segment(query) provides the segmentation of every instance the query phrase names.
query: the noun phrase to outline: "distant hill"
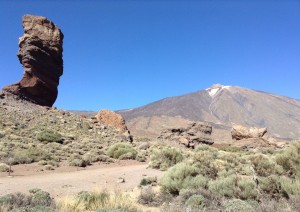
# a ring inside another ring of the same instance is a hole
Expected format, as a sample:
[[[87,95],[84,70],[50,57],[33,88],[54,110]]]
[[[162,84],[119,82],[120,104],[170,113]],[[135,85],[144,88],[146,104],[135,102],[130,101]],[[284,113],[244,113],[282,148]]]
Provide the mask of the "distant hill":
[[[207,89],[179,96],[171,97],[154,102],[141,107],[127,110],[116,111],[123,115],[130,130],[134,133],[140,135],[145,134],[156,135],[164,128],[186,125],[190,121],[207,121],[215,124],[217,128],[228,130],[234,124],[238,124],[249,127],[267,127],[270,134],[277,137],[295,139],[300,138],[300,101],[298,100],[282,96],[235,86],[224,86],[216,84]]]

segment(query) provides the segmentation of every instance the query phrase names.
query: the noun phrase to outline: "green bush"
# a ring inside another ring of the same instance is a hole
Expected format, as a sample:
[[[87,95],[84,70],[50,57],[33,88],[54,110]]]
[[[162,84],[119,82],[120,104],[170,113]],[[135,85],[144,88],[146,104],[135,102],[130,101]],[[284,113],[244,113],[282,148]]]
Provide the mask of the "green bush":
[[[45,130],[41,131],[41,132],[37,134],[37,138],[39,141],[46,142],[51,142],[62,143],[64,139],[63,139],[61,134],[58,133],[51,130]]]
[[[174,195],[178,195],[181,189],[188,187],[188,186],[192,184],[188,181],[192,181],[195,177],[199,175],[199,171],[196,167],[190,166],[185,163],[179,163],[169,169],[160,180],[160,184],[162,187],[163,191],[170,193]],[[201,179],[200,184],[202,184],[197,186],[201,187],[203,183]],[[194,183],[197,182],[195,179]],[[195,186],[195,184],[192,185]]]
[[[157,149],[152,152],[150,158],[150,167],[162,170],[166,170],[170,167],[182,161],[183,159],[183,157],[180,151],[175,148],[165,147],[161,149]]]
[[[253,165],[255,171],[259,176],[263,176],[265,177],[270,175],[274,173],[276,173],[274,167],[275,167],[275,163],[274,163],[266,156],[261,154],[257,154],[250,157],[250,159]]]
[[[141,151],[137,154],[136,159],[137,161],[141,162],[145,162],[147,160],[146,155],[146,151],[144,150],[139,150]]]
[[[32,189],[29,191],[32,195],[32,204],[36,206],[49,206],[51,205],[53,200],[51,199],[53,198],[51,198],[49,193],[40,189],[35,188],[37,189]]]
[[[285,173],[289,176],[295,177],[295,175],[296,175],[300,176],[300,141],[293,143],[282,151],[281,153],[276,156],[276,163],[280,165],[284,169]]]
[[[199,169],[201,174],[210,178],[214,179],[217,177],[218,171],[218,170],[214,163],[217,158],[218,154],[218,151],[215,149],[211,147],[207,146],[199,146],[195,151],[192,157],[190,164],[198,168]]]
[[[71,159],[69,163],[70,166],[85,167],[90,164],[86,163],[88,162],[84,160],[79,158],[74,158],[76,159]]]
[[[274,175],[272,175],[268,177],[263,177],[259,178],[259,186],[262,192],[268,195],[269,195],[270,198],[278,199],[283,198],[281,197],[288,198],[289,197],[288,193],[284,189],[284,188],[281,184],[281,182],[278,176]]]
[[[132,147],[132,145],[125,143],[117,143],[113,145],[107,150],[107,155],[113,158],[120,159],[135,159],[137,155],[137,151]]]
[[[239,189],[237,195],[240,199],[246,200],[251,199],[257,199],[258,197],[258,189],[256,188],[256,184],[253,180],[252,178],[245,178],[243,179],[239,179],[239,182],[238,180],[237,185]]]
[[[21,193],[17,193],[5,195],[0,197],[0,211],[4,211],[25,212],[40,212],[38,211],[54,212],[55,204],[48,192],[43,191],[40,189],[33,189],[29,191],[31,195],[26,195]]]
[[[291,179],[287,177],[283,176],[279,178],[279,180],[280,184],[283,190],[288,193],[289,196],[294,195],[300,197],[300,179]]]
[[[252,205],[245,201],[238,199],[230,199],[232,200],[228,200],[224,205],[225,209],[226,212],[252,212],[256,211],[254,207]]]
[[[9,170],[9,166],[7,164],[1,163],[0,164],[0,172],[8,172]]]
[[[209,181],[208,186],[209,190],[213,192],[221,195],[227,197],[233,197],[236,195],[236,191],[237,179],[235,175],[230,175],[230,176],[223,178],[219,178],[215,180],[211,181]]]
[[[197,208],[199,209],[204,208],[205,204],[205,198],[201,195],[192,195],[185,203],[185,205],[190,207],[193,208]]]
[[[157,177],[146,177],[142,179],[140,183],[140,186],[143,186],[155,184],[157,183]]]
[[[47,161],[52,159],[52,154],[47,151],[43,149],[35,147],[29,147],[31,148],[27,149],[16,151],[13,158],[14,160],[13,164],[30,164],[30,163],[42,161],[42,160]]]

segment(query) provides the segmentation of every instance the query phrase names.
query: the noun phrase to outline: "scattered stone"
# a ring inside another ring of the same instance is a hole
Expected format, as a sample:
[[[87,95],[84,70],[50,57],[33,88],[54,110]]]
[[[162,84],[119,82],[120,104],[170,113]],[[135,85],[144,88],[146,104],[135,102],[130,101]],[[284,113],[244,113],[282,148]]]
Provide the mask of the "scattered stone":
[[[142,150],[146,150],[150,147],[149,143],[145,142],[141,143],[138,147],[138,149]]]
[[[189,124],[187,128],[177,128],[169,129],[162,131],[158,139],[163,139],[167,140],[176,141],[181,144],[182,144],[187,147],[193,148],[199,144],[204,143],[204,144],[208,144],[210,145],[214,143],[211,136],[212,130],[212,126],[208,123],[198,122],[194,122],[190,124]]]
[[[0,93],[0,99],[4,99],[5,98],[5,94],[4,93]]]
[[[121,177],[119,177],[117,181],[117,183],[125,183],[125,179]]]
[[[24,69],[24,74],[20,82],[4,87],[3,90],[16,95],[22,99],[29,100],[39,105],[52,107],[57,97],[58,91],[59,78],[63,73],[63,61],[62,57],[63,47],[62,49],[63,41],[63,34],[59,28],[46,18],[41,16],[24,15],[22,20],[24,31],[24,35],[19,38],[19,45],[18,58]]]

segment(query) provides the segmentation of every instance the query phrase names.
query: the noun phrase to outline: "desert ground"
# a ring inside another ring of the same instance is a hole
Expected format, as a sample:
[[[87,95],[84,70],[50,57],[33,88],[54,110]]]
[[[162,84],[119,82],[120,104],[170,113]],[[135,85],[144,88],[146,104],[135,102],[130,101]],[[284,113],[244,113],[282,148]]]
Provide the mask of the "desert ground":
[[[67,166],[62,166],[53,171],[41,171],[41,166],[35,164],[17,165],[13,167],[14,172],[9,177],[7,173],[1,173],[0,178],[0,196],[11,193],[20,192],[27,193],[30,189],[39,188],[48,192],[54,197],[61,197],[69,195],[75,195],[81,191],[102,190],[131,192],[138,185],[142,178],[147,176],[160,178],[162,176],[162,172],[158,170],[149,168],[147,163],[135,161],[120,161],[110,164],[98,164],[84,168],[79,168]],[[122,178],[126,182],[119,182]]]

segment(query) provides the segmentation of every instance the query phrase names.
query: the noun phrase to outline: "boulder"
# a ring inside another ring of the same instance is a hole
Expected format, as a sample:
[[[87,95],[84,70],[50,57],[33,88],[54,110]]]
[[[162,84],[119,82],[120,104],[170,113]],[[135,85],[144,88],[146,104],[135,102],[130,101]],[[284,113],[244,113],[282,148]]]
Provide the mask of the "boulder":
[[[24,35],[19,38],[19,45],[18,58],[24,69],[24,73],[20,82],[7,86],[2,89],[6,91],[43,106],[47,106],[51,107],[54,103],[58,94],[59,77],[63,74],[63,61],[62,57],[63,47],[62,49],[63,41],[63,34],[61,31],[53,22],[42,16],[24,15],[22,19],[22,22],[24,30]]]
[[[161,133],[157,139],[161,139],[175,141],[187,147],[193,148],[199,144],[204,143],[204,144],[208,144],[210,145],[214,143],[211,136],[212,131],[212,127],[210,124],[201,122],[193,122],[186,127],[188,128],[177,128],[167,129],[161,132]]]
[[[254,128],[256,127],[249,128],[239,125],[235,125],[232,127],[231,134],[232,138],[234,142],[234,146],[236,146],[246,148],[270,147],[272,147],[281,148],[285,146],[285,142],[281,142],[269,135],[266,128]]]
[[[267,133],[267,129],[265,128],[254,128],[256,127],[249,128],[239,125],[233,125],[231,132],[232,138],[234,140],[239,140],[253,138],[261,138]]]
[[[95,117],[97,121],[101,123],[109,126],[117,130],[126,140],[131,141],[132,141],[132,137],[130,134],[130,132],[127,127],[125,123],[125,120],[121,115],[109,110],[102,110],[98,112],[98,113]]]

